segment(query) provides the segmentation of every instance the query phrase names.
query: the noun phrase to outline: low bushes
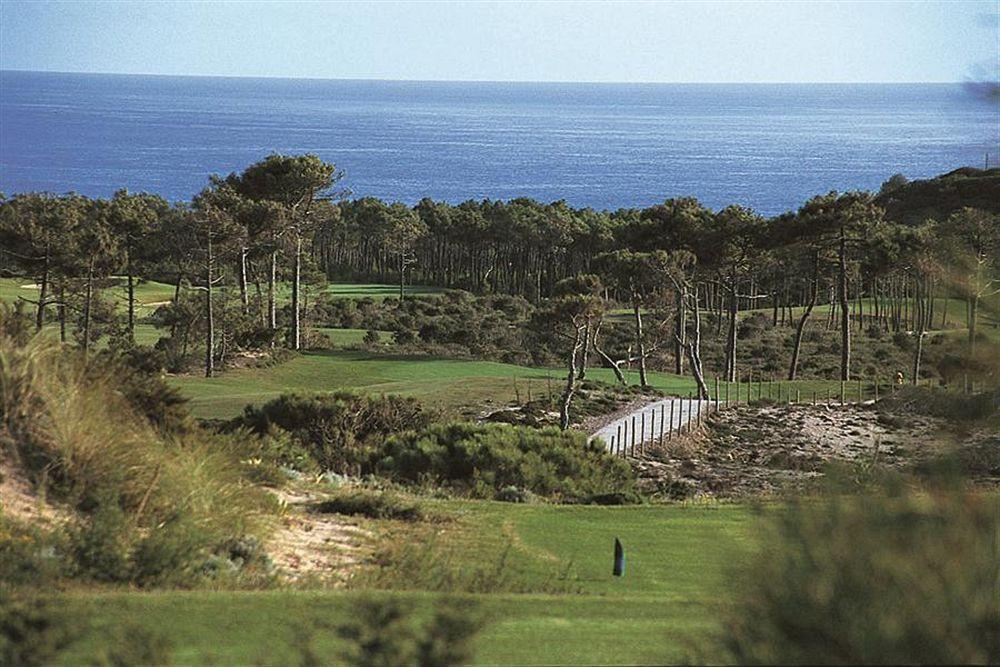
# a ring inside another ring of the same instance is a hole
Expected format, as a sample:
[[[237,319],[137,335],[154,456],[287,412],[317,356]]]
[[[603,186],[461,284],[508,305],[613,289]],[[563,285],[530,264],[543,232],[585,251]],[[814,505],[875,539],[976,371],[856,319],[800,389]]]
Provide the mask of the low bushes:
[[[406,521],[416,521],[424,518],[424,513],[417,503],[403,498],[394,493],[361,488],[344,488],[336,491],[324,500],[312,506],[312,511],[320,513],[333,513],[351,516],[362,516],[373,519],[392,519]]]
[[[388,435],[408,430],[424,428],[430,423],[432,415],[423,409],[417,400],[394,396],[368,397],[342,392],[332,394],[316,395],[284,394],[260,407],[248,406],[243,415],[227,424],[228,431],[243,428],[259,435],[267,435],[273,443],[261,453],[278,453],[282,464],[301,469],[304,462],[301,455],[305,454],[320,469],[352,474],[368,459],[371,451],[379,446]]]
[[[339,657],[339,664],[358,666],[429,667],[456,667],[472,663],[474,657],[474,639],[488,621],[476,602],[467,598],[441,598],[435,602],[432,614],[427,618],[410,602],[397,598],[373,596],[359,599],[351,610],[350,620],[336,627],[335,631],[345,645]],[[300,628],[296,628],[299,663],[305,665],[329,664],[329,657],[319,653],[313,644],[317,628],[304,634]]]
[[[955,488],[922,492],[898,482],[885,491],[866,487],[857,494],[838,493],[769,512],[771,530],[763,534],[760,554],[749,568],[737,573],[735,603],[723,642],[733,662],[743,664],[996,664],[1000,659],[1000,599],[997,595],[1000,557],[1000,498]]]
[[[590,502],[612,498],[625,502],[638,502],[631,470],[626,462],[608,455],[600,443],[590,443],[582,433],[563,431],[554,428],[538,429],[497,424],[448,423],[434,425],[422,431],[394,436],[372,453],[371,468],[377,473],[409,484],[428,483],[444,485],[480,498],[496,498],[510,493],[509,487],[517,487],[551,499],[570,502]]]

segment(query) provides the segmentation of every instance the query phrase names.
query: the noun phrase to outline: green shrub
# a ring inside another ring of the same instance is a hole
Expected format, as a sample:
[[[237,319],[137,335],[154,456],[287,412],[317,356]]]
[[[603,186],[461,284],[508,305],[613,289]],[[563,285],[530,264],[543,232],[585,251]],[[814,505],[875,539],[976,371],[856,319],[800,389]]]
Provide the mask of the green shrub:
[[[417,664],[421,667],[450,667],[471,664],[474,658],[472,640],[485,625],[485,619],[475,602],[467,598],[445,598],[437,604],[432,618],[417,641]]]
[[[392,519],[406,521],[416,521],[424,518],[424,513],[418,504],[390,492],[358,488],[339,489],[328,498],[312,506],[312,511],[320,513],[333,513],[351,516],[363,516],[374,519]]]
[[[131,536],[124,512],[116,500],[108,498],[101,502],[96,510],[71,533],[70,542],[71,555],[77,575],[94,580],[113,582],[127,581],[131,578],[130,563]]]
[[[416,623],[414,606],[397,598],[362,598],[356,604],[350,620],[337,628],[337,633],[348,645],[342,656],[345,664],[357,667],[455,667],[471,663],[474,656],[472,641],[485,622],[475,602],[467,599],[442,599],[437,602],[432,617],[424,623]]]
[[[103,649],[91,663],[96,667],[165,667],[172,664],[173,647],[169,639],[137,624],[127,624],[117,628],[104,641]]]
[[[627,463],[608,454],[600,443],[588,442],[584,434],[552,428],[538,429],[497,424],[450,423],[434,425],[420,432],[405,434],[391,438],[373,454],[371,465],[375,471],[399,481],[413,484],[430,482],[450,486],[478,497],[493,498],[506,487],[514,486],[555,500],[585,502],[611,494],[618,494],[632,502],[638,501],[632,471]]]
[[[26,524],[4,516],[0,512],[0,582],[15,585],[44,585],[55,581],[65,573],[66,565],[63,556],[66,550],[65,542],[60,531],[44,531],[36,526]]]
[[[841,494],[798,502],[786,509],[769,511],[770,531],[763,535],[761,552],[750,567],[738,573],[736,600],[723,642],[733,661],[744,664],[996,664],[1000,659],[1000,568],[1000,498],[956,489],[919,492],[897,483],[885,491],[872,490],[856,495]]]
[[[879,412],[885,414],[907,414],[914,413],[942,418],[962,423],[988,419],[1000,415],[1000,391],[996,390],[970,394],[938,390],[926,387],[906,386],[894,394],[886,397],[878,403]]]
[[[58,655],[79,637],[80,629],[51,602],[40,598],[28,598],[18,597],[0,587],[0,664],[21,667],[38,667],[51,664]]]
[[[259,407],[248,406],[242,416],[229,423],[228,429],[246,428],[259,435],[269,434],[277,438],[275,428],[285,430],[321,469],[350,473],[368,459],[369,451],[378,446],[388,435],[427,426],[432,418],[416,400],[394,396],[369,397],[339,392],[334,394],[310,395],[285,394]]]
[[[376,554],[370,566],[357,573],[349,582],[352,588],[363,589],[435,591],[445,593],[491,594],[512,593],[576,594],[582,591],[571,575],[572,562],[553,563],[551,569],[542,576],[527,572],[512,559],[513,544],[509,539],[492,560],[470,565],[465,558],[446,543],[439,542],[432,537],[421,540],[399,540],[385,544]]]

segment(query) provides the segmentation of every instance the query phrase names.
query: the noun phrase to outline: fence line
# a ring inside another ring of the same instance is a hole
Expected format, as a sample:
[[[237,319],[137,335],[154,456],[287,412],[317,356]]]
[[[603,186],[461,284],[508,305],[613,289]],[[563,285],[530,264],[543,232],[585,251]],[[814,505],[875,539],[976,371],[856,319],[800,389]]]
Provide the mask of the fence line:
[[[618,419],[599,430],[592,438],[602,438],[611,454],[626,457],[646,454],[650,445],[658,442],[661,446],[703,424],[711,413],[734,406],[767,400],[787,404],[844,404],[869,400],[877,402],[887,394],[894,394],[903,384],[897,379],[887,381],[877,377],[840,381],[836,395],[829,385],[824,398],[815,388],[804,399],[801,386],[789,386],[789,381],[765,379],[762,374],[753,375],[752,371],[747,373],[746,380],[728,382],[715,378],[707,399],[695,398],[693,391],[686,397],[679,396],[663,398]]]

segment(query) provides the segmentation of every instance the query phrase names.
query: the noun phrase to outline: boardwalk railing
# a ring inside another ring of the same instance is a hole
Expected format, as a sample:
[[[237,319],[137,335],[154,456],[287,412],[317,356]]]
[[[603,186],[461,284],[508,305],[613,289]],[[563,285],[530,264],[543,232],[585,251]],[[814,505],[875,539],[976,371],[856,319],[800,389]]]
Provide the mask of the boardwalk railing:
[[[720,405],[717,401],[675,397],[660,400],[615,421],[599,430],[593,437],[602,439],[610,452],[620,456],[634,456],[644,454],[650,445],[657,442],[662,444],[701,424],[709,413],[719,409]]]
[[[669,397],[652,403],[604,426],[592,437],[602,439],[610,453],[620,456],[642,456],[655,444],[663,444],[700,426],[710,413],[732,406],[760,401],[794,404],[804,402],[834,404],[843,404],[868,400],[878,401],[881,394],[894,393],[900,386],[898,382],[881,382],[876,378],[826,383],[825,391],[814,389],[802,390],[802,382],[768,380],[748,374],[745,381],[721,382],[717,377],[709,393],[715,397],[708,399],[696,399],[693,393],[687,397]]]

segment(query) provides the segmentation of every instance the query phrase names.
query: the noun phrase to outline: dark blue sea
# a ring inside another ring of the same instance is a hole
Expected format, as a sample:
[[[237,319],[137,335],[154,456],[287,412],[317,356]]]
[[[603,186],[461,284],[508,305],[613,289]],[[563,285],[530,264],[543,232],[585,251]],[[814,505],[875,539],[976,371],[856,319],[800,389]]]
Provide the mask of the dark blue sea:
[[[649,205],[670,197],[694,195],[713,208],[739,202],[771,215],[797,206],[810,196],[833,189],[873,189],[896,171],[917,179],[965,166],[983,166],[986,152],[1000,165],[1000,106],[976,99],[958,84],[788,85],[704,85],[409,82],[65,74],[4,71],[0,73],[0,191],[75,191],[93,196],[109,195],[118,188],[159,193],[171,200],[188,199],[205,185],[209,174],[236,171],[270,153],[314,152],[347,171],[344,183],[355,194],[413,203],[425,196],[457,203],[467,199],[527,197],[606,209]]]

